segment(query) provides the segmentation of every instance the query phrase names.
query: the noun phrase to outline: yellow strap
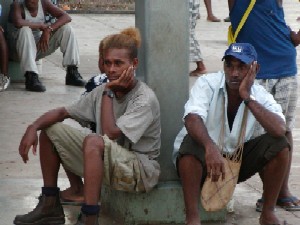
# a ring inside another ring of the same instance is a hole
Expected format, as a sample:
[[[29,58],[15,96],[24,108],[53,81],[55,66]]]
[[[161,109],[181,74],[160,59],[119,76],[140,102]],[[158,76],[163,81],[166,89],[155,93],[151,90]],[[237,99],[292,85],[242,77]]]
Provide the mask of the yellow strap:
[[[255,4],[256,0],[251,0],[251,1],[242,18],[234,34],[233,41],[234,44],[236,41],[236,37],[237,39],[238,34],[246,21],[249,15]]]

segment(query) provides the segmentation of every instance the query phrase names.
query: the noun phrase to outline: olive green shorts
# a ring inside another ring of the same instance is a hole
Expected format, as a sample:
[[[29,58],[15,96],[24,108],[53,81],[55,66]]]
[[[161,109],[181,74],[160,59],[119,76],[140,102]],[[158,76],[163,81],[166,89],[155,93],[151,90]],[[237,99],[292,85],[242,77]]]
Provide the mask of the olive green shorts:
[[[121,146],[116,142],[111,140],[106,136],[101,136],[103,139],[105,147],[104,152],[104,183],[114,189],[131,192],[136,192],[145,191],[145,189],[142,181],[138,158],[133,152]],[[58,154],[63,164],[64,168],[77,175],[83,177],[83,167],[84,163],[82,146],[87,134],[82,133],[81,131],[68,125],[60,123],[58,123],[46,129],[46,133],[53,144],[55,150]]]

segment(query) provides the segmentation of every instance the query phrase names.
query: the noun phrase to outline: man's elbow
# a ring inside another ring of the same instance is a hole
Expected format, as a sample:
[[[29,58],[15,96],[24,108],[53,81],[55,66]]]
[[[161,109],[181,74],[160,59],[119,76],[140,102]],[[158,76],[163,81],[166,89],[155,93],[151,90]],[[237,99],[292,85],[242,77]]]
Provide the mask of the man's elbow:
[[[14,21],[14,23],[13,23],[15,27],[19,29],[23,27],[22,23],[19,21]]]
[[[72,20],[72,19],[66,12],[65,15],[64,15],[66,23],[70,23]]]
[[[279,126],[271,133],[273,133],[272,136],[277,137],[281,137],[285,136],[287,131],[286,129],[286,125],[285,124],[280,126]]]

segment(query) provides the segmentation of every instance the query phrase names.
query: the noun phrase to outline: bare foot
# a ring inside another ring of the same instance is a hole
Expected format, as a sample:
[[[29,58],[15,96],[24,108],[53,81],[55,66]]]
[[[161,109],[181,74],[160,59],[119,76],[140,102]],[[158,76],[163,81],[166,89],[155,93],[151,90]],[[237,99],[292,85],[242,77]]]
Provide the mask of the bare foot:
[[[70,187],[60,192],[60,196],[62,203],[76,203],[80,204],[84,203],[84,194],[83,190],[74,190],[74,189]]]
[[[260,217],[259,220],[260,225],[275,224],[281,225],[279,224],[281,224],[279,220],[276,215],[275,216],[274,210],[263,210],[263,212],[262,212]]]
[[[214,22],[220,22],[221,20],[215,16],[213,14],[212,16],[208,16],[207,19],[207,21]]]

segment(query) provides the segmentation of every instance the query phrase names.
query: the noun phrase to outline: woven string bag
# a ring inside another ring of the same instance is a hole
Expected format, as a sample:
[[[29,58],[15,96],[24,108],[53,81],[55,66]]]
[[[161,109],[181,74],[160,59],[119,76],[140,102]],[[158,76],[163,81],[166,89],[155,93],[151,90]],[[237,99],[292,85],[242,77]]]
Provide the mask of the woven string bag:
[[[207,211],[217,211],[225,208],[227,204],[230,200],[233,194],[236,185],[238,180],[239,172],[242,160],[242,156],[245,136],[248,110],[245,106],[240,134],[236,150],[232,153],[225,152],[223,151],[224,141],[225,127],[225,123],[224,108],[223,111],[222,128],[221,128],[218,145],[222,152],[224,160],[225,173],[225,177],[224,181],[220,175],[218,182],[212,182],[210,177],[209,179],[207,176],[201,191],[201,201],[203,208]]]

